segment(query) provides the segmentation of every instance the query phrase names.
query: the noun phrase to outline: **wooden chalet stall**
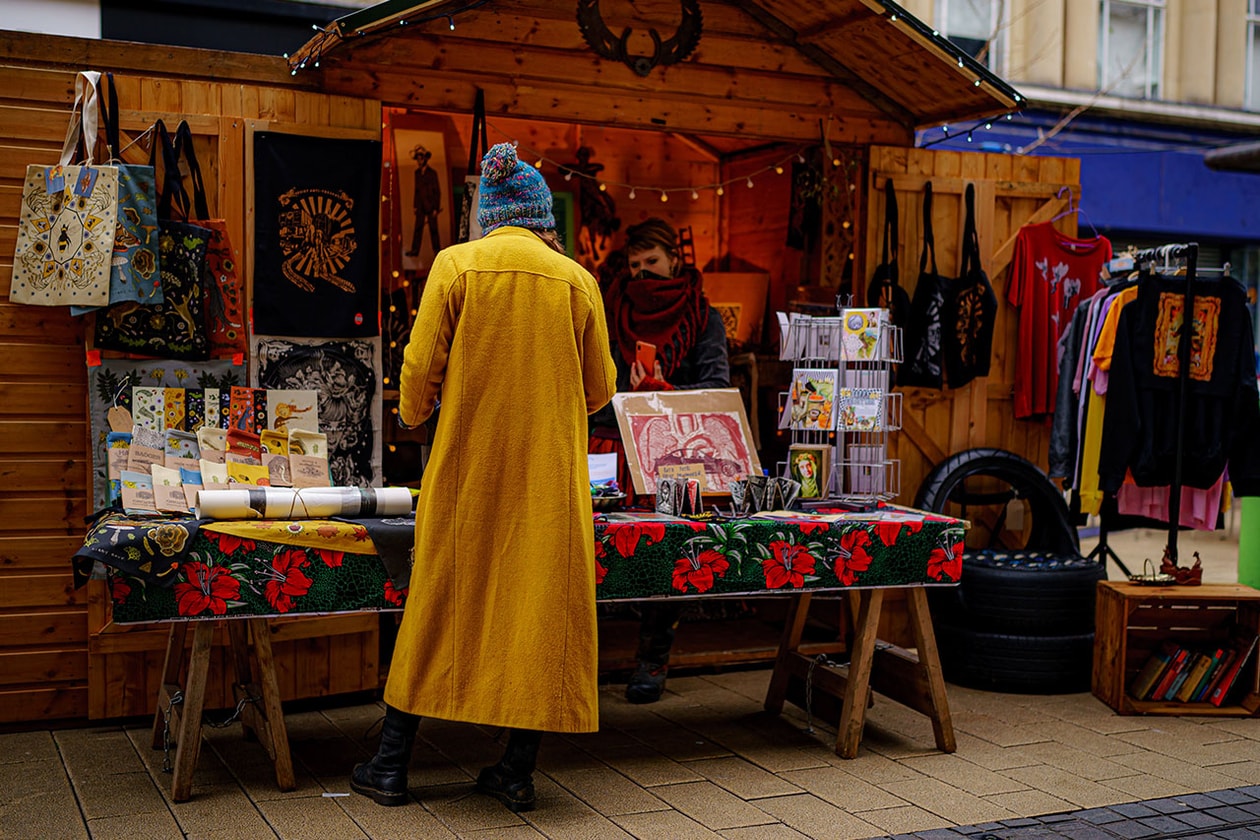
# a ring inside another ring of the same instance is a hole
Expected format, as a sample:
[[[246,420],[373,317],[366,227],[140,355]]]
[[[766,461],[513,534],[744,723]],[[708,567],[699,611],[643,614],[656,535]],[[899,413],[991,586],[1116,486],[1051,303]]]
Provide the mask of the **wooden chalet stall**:
[[[374,136],[393,125],[419,125],[442,136],[448,170],[466,164],[476,91],[484,91],[491,143],[510,138],[538,160],[556,192],[569,192],[580,215],[583,188],[611,196],[621,228],[656,214],[691,230],[697,264],[707,270],[768,274],[770,309],[802,297],[825,300],[847,283],[861,294],[875,261],[884,178],[892,177],[902,199],[902,281],[912,292],[917,240],[915,193],[930,176],[938,193],[937,238],[944,272],[956,261],[961,220],[956,197],[967,180],[979,185],[982,243],[994,257],[986,266],[1001,297],[1001,262],[1020,223],[1052,216],[1060,186],[1076,191],[1076,169],[1065,161],[922,152],[911,149],[916,128],[1003,114],[1021,104],[1015,92],[888,0],[682,0],[467,2],[389,2],[342,19],[285,58],[0,32],[0,290],[9,288],[21,187],[27,163],[54,163],[65,130],[77,69],[111,70],[117,78],[125,145],[157,119],[190,121],[210,191],[211,214],[228,218],[237,247],[247,244],[246,132],[263,124],[314,135],[342,129]],[[103,586],[74,589],[68,561],[84,530],[91,487],[83,325],[62,309],[43,309],[0,302],[0,540],[0,722],[137,715],[152,711],[166,637],[164,629],[113,626]],[[1044,462],[1045,431],[1009,420],[1014,321],[1003,311],[995,375],[960,392],[911,394],[902,438],[903,498],[911,497],[922,473],[945,453],[979,443],[1002,445]],[[370,615],[276,620],[275,651],[282,695],[288,700],[378,687],[380,619]],[[802,248],[787,248],[794,167],[812,167],[825,184],[822,233]],[[401,256],[411,233],[386,209],[381,273],[386,294],[410,283]],[[617,235],[599,237],[578,218],[579,258],[593,266],[615,242]],[[563,176],[584,145],[603,169],[590,178]],[[230,668],[217,666],[208,704],[227,705]],[[775,367],[752,358],[740,374],[774,388]],[[215,651],[217,665],[227,665],[226,637]],[[692,43],[695,9],[703,16],[697,44]],[[655,38],[661,42],[663,60],[651,67]],[[589,43],[574,16],[585,9]],[[124,156],[135,163],[145,158],[138,146]]]

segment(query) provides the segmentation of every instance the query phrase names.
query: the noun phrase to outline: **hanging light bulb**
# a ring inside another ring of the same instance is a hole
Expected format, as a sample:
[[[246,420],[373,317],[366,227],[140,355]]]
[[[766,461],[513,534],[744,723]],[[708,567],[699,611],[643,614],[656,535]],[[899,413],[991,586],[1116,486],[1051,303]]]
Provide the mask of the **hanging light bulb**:
[[[389,310],[390,313],[394,313],[398,310],[396,310],[396,306],[392,305],[390,305]]]
[[[660,195],[660,201],[663,203],[668,202],[669,198],[667,192],[662,191]]]
[[[540,158],[534,165],[536,169],[541,170],[544,164],[544,160]]]
[[[942,130],[946,136],[949,134],[949,126],[947,125],[942,125]]]
[[[724,187],[719,185],[716,189],[716,195],[720,196],[724,195]]]
[[[1013,115],[1012,113],[1008,113],[1004,116],[1007,121],[1011,121],[1013,119]]]
[[[991,130],[992,128],[992,123],[990,122],[986,122],[984,126],[986,130]]]
[[[571,181],[572,177],[572,171],[566,171],[564,176],[564,180],[567,181]]]
[[[973,136],[972,131],[968,131],[966,138],[967,142],[969,143],[973,142]]]
[[[699,194],[694,188],[690,194],[692,201],[699,199]]]
[[[897,18],[897,15],[898,14],[894,13],[890,15],[890,22],[896,22]]]
[[[392,276],[393,278],[397,278],[400,276],[400,272],[398,270],[394,270],[393,272],[392,270]]]
[[[841,160],[838,158],[833,158],[832,162],[833,168],[839,168],[841,165]]]
[[[783,165],[777,165],[773,168],[776,174],[783,174],[784,170]]]
[[[965,66],[963,58],[959,56],[957,61],[957,65],[959,68],[963,68]]]
[[[978,78],[976,79],[975,79],[973,84],[977,87],[981,86],[982,82],[982,80]]]
[[[455,23],[452,16],[448,16],[448,20],[449,26],[450,31],[454,31],[456,27],[455,28]]]
[[[750,189],[754,187],[754,183],[750,176],[746,180],[746,186]]]
[[[604,192],[608,189],[607,188],[606,184],[602,183],[600,183],[598,189],[599,187],[599,191]]]
[[[632,186],[627,197],[631,200],[634,200],[636,197],[636,191]]]
[[[804,164],[806,161],[804,156],[802,153],[798,152],[796,156],[798,163]]]

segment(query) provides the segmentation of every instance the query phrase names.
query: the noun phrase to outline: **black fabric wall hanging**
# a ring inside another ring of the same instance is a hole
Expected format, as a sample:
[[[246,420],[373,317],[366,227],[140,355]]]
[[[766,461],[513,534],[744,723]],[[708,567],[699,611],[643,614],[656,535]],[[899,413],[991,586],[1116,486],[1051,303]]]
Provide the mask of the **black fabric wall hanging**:
[[[899,385],[925,387],[940,389],[942,385],[942,335],[941,322],[943,305],[948,292],[949,279],[940,275],[937,265],[932,224],[932,187],[930,181],[924,187],[923,208],[923,230],[924,244],[920,260],[920,272],[914,292],[906,331],[904,364],[900,368],[897,381]]]
[[[254,135],[255,220],[254,331],[259,334],[317,337],[357,337],[378,335],[379,289],[378,260],[381,143],[373,140],[331,139],[260,131]]]

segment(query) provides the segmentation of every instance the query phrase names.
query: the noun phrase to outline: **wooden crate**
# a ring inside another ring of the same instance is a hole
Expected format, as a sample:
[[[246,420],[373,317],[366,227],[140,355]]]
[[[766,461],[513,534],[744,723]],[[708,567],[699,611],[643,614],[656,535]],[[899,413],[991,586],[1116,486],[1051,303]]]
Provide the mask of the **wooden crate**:
[[[1209,584],[1196,587],[1153,587],[1115,581],[1099,581],[1096,605],[1096,628],[1092,683],[1093,694],[1120,714],[1252,716],[1260,709],[1260,671],[1255,653],[1244,666],[1236,684],[1244,687],[1241,700],[1235,704],[1217,707],[1205,702],[1190,703],[1134,700],[1128,693],[1128,686],[1154,651],[1165,641],[1200,649],[1225,641],[1234,622],[1260,633],[1260,591],[1240,584]]]

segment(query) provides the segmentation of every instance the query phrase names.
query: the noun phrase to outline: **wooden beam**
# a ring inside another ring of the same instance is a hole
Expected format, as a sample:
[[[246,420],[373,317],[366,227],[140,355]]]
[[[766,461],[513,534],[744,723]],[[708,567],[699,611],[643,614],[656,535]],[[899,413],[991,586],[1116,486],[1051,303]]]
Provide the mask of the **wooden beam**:
[[[722,153],[710,144],[699,138],[690,134],[675,132],[669,132],[669,136],[695,151],[713,162],[719,162],[722,158]]]

